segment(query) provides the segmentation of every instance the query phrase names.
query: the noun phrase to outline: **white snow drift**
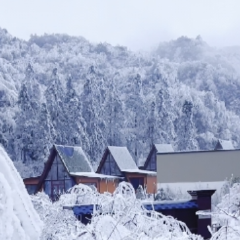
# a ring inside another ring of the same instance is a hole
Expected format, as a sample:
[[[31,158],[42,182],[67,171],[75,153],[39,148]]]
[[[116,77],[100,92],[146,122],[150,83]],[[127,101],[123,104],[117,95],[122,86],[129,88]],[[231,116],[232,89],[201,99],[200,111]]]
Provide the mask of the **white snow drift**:
[[[41,234],[41,231],[43,224],[33,206],[30,198],[26,190],[22,179],[4,149],[0,145],[0,240],[38,240]]]

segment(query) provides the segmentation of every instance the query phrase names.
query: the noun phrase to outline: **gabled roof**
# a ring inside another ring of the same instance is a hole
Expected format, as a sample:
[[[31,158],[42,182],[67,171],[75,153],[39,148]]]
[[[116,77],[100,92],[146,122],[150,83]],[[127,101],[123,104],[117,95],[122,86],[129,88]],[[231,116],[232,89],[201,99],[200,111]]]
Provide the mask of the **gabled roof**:
[[[155,148],[157,151],[157,153],[163,153],[170,152],[174,152],[174,150],[171,144],[154,144]]]
[[[215,150],[234,150],[234,148],[232,142],[229,140],[225,140],[219,139],[214,149]]]
[[[83,151],[81,147],[77,146],[70,146],[54,145],[56,149],[56,150],[59,155],[69,174],[71,173],[78,172],[94,172],[92,166],[87,157]]]
[[[143,167],[140,168],[146,169],[149,162],[153,153],[154,153],[155,150],[157,154],[158,153],[163,153],[174,152],[174,150],[171,144],[153,144],[153,145],[147,158],[145,162]]]
[[[43,172],[41,176],[35,192],[36,193],[38,192],[47,176],[50,170],[56,155],[58,154],[65,167],[67,172],[71,175],[75,172],[94,172],[92,167],[89,161],[83,151],[81,147],[73,146],[75,147],[69,146],[56,145],[54,144],[50,152],[50,154],[46,163],[45,164]]]
[[[137,170],[138,168],[135,162],[127,148],[128,147],[120,147],[112,146],[108,146],[108,148],[115,161],[118,166],[120,170],[120,171],[124,171],[126,169],[135,169]]]

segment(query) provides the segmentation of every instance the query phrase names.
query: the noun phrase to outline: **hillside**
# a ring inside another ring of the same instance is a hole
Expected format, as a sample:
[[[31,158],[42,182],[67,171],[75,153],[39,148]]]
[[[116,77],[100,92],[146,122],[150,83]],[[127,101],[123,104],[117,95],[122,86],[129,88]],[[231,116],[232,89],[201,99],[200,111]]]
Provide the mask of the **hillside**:
[[[237,149],[240,145],[239,107],[240,77],[240,48],[235,46],[221,49],[212,48],[198,36],[196,39],[181,37],[175,40],[160,44],[156,50],[147,54],[130,52],[125,46],[112,46],[106,43],[93,44],[82,37],[74,37],[59,34],[38,36],[34,35],[27,42],[12,36],[4,29],[0,29],[0,142],[4,147],[13,160],[23,176],[39,174],[53,143],[72,145],[81,145],[93,162],[98,163],[107,145],[127,146],[139,165],[146,157],[152,143],[172,143],[175,149],[181,151],[198,149],[202,150],[213,149],[218,138],[231,139]]]

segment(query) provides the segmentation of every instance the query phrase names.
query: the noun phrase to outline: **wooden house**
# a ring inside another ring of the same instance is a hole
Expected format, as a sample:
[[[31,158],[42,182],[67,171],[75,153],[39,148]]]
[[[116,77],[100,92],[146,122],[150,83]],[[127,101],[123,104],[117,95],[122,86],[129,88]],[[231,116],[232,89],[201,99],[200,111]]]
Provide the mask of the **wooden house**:
[[[49,195],[54,201],[60,193],[65,192],[70,188],[77,184],[81,183],[89,185],[94,185],[100,193],[107,191],[112,193],[115,189],[115,185],[118,184],[119,177],[111,175],[112,176],[101,174],[95,173],[90,162],[81,147],[75,146],[71,146],[53,145],[48,159],[46,163],[42,174],[39,179],[39,181],[36,188],[35,193],[43,189],[45,193]]]
[[[147,171],[149,171],[157,172],[157,153],[170,152],[174,152],[173,148],[171,144],[153,144],[153,145],[147,158],[144,164],[145,165],[140,168]],[[148,176],[148,179],[149,185],[153,186],[151,190],[152,193],[156,193],[157,191],[157,176],[155,175],[151,175],[153,176]]]
[[[174,150],[171,144],[153,144],[153,145],[143,167],[143,169],[150,171],[157,171],[157,162],[156,164],[157,158],[157,153],[163,153],[170,152],[174,152]]]
[[[136,190],[140,185],[147,190],[148,193],[155,193],[156,186],[155,185],[156,183],[151,181],[152,176],[156,176],[156,172],[143,170],[139,169],[133,159],[127,148],[125,147],[108,146],[105,151],[98,168],[96,173],[105,175],[116,176],[121,177],[125,181],[127,181],[131,183]]]

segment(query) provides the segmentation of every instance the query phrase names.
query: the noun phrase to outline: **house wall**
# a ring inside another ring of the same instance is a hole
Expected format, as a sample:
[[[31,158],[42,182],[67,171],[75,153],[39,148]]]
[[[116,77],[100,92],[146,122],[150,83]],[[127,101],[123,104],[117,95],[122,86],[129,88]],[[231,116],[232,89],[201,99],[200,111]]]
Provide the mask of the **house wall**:
[[[118,179],[112,180],[105,181],[107,180],[105,179],[94,178],[82,177],[75,177],[75,180],[78,185],[80,183],[90,185],[92,184],[95,185],[99,193],[109,192],[112,193],[114,192],[117,186],[119,181]]]
[[[232,175],[238,177],[240,176],[240,150],[231,150],[229,151],[225,151],[191,152],[179,153],[157,154],[157,181],[160,185],[160,183],[200,182],[213,182],[222,181],[226,179],[231,177]]]
[[[147,189],[147,193],[153,194],[157,192],[157,176],[152,176],[148,175],[147,178],[147,183],[146,185]]]
[[[125,173],[125,175],[127,179],[128,182],[130,182],[130,178],[144,178],[144,185],[146,185],[147,184],[146,175],[142,174],[134,173]]]
[[[29,185],[38,184],[39,180],[40,179],[32,178],[33,179],[29,178],[27,179],[23,179],[23,181],[25,185]]]
[[[119,181],[118,179],[117,181],[117,179],[113,181],[114,180],[106,181],[105,179],[101,179],[99,183],[100,187],[99,188],[99,192],[101,193],[108,192],[113,193],[118,185]]]
[[[75,180],[78,185],[80,183],[90,185],[95,185],[98,191],[99,191],[99,182],[98,178],[94,178],[82,177],[75,177]]]

